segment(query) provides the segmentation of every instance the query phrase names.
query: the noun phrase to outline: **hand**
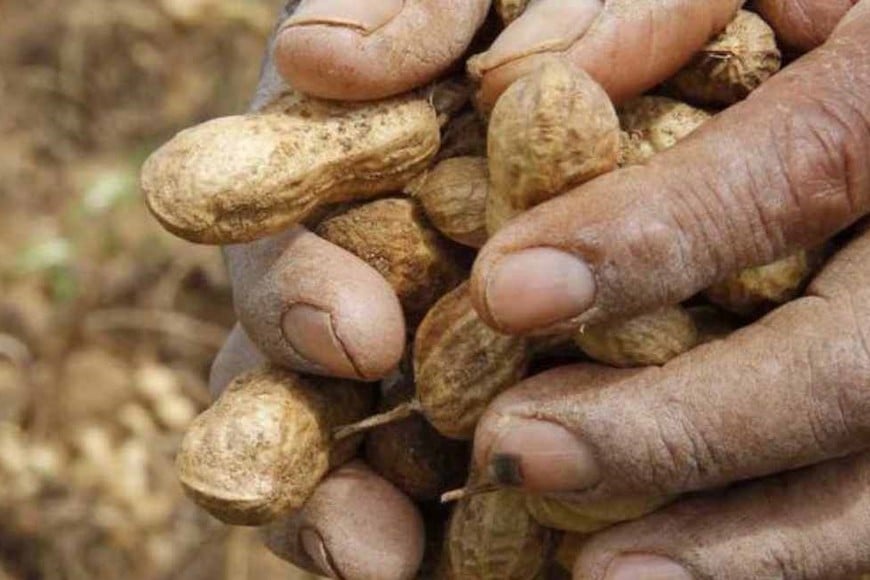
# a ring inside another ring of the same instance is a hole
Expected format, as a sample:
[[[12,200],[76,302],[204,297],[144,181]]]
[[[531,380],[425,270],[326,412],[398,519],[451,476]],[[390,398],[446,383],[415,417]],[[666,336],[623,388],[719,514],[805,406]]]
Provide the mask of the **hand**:
[[[865,227],[833,258],[801,297],[725,340],[702,346],[661,368],[626,371],[586,365],[557,369],[530,379],[495,401],[477,427],[474,461],[507,483],[538,493],[561,493],[580,504],[628,496],[668,496],[711,489],[753,478],[772,477],[683,500],[649,517],[600,533],[583,549],[574,569],[575,578],[847,578],[870,568],[870,342],[870,233]],[[478,255],[471,290],[482,315],[504,332],[523,333],[636,313],[684,300],[724,276],[815,245],[848,228],[870,212],[870,1],[863,0],[850,9],[825,43],[775,76],[744,102],[724,112],[684,142],[643,166],[614,172],[528,212],[498,233]],[[838,6],[842,17],[851,3],[803,2],[759,2],[783,38],[823,38],[813,25],[840,20],[825,12]]]
[[[363,262],[301,227],[271,238],[226,249],[240,323],[214,365],[212,384],[217,393],[231,377],[267,358],[301,371],[373,381],[385,375],[399,360],[404,339],[404,327],[397,300],[386,282]],[[347,0],[292,1],[281,16],[252,109],[262,108],[288,88],[278,70],[298,89],[323,97],[346,99],[376,98],[405,91],[435,79],[461,56],[488,9],[488,0],[380,0],[364,3]],[[475,70],[481,77],[481,101],[490,104],[513,79],[531,68],[545,55],[556,55],[593,73],[614,98],[622,99],[642,92],[672,75],[715,32],[725,26],[741,2],[734,0],[713,3],[699,0],[614,0],[607,3],[539,0],[476,61]],[[422,536],[418,516],[405,498],[359,463],[330,476],[304,509],[286,522],[283,533],[270,532],[272,548],[305,567],[345,578],[408,578],[418,562]],[[353,494],[352,505],[335,499]],[[387,533],[390,526],[400,534]]]

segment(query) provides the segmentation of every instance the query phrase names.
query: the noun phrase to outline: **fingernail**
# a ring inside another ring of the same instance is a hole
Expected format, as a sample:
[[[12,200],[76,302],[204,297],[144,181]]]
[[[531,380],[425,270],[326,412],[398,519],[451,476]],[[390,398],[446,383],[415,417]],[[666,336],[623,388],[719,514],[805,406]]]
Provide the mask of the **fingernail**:
[[[614,559],[610,565],[605,576],[605,580],[693,580],[693,576],[681,565],[670,559],[662,556],[643,554],[632,554],[620,556]]]
[[[541,0],[531,4],[520,18],[515,21],[497,38],[486,52],[475,57],[471,69],[474,76],[480,76],[493,69],[520,58],[543,52],[563,52],[585,33],[602,10],[603,4],[600,0],[575,0],[569,3],[562,0]]]
[[[321,536],[315,530],[308,528],[304,528],[299,533],[300,542],[305,552],[322,573],[332,578],[340,579],[341,577],[332,563],[332,559]]]
[[[283,29],[293,26],[298,26],[322,24],[354,28],[366,34],[370,33],[385,25],[397,16],[403,7],[403,0],[304,0],[297,9],[282,25]]]
[[[488,275],[485,290],[486,307],[494,320],[503,329],[514,332],[523,332],[545,327],[557,322],[566,321],[583,313],[592,305],[596,290],[593,273],[584,261],[569,253],[551,248],[533,248],[503,257]]]
[[[297,354],[309,362],[328,371],[332,374],[355,377],[357,372],[344,347],[338,338],[333,327],[332,318],[329,313],[312,306],[303,304],[298,304],[291,307],[284,315],[282,322],[282,329],[285,337]]]
[[[490,450],[489,475],[496,482],[502,485],[522,488],[531,491],[547,492],[576,491],[590,487],[600,480],[600,472],[591,448],[572,433],[557,424],[546,421],[526,419],[512,419],[504,424],[503,431],[496,439]]]

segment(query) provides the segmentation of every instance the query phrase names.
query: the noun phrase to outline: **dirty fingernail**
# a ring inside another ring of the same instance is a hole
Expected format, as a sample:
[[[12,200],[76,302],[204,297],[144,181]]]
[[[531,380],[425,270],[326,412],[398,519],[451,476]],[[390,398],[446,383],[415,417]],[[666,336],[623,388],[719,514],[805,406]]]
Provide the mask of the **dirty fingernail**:
[[[297,354],[307,361],[324,369],[332,374],[342,376],[353,377],[357,376],[357,372],[344,347],[335,332],[332,322],[332,318],[329,313],[309,305],[298,304],[291,307],[284,315],[282,322],[282,329],[285,337]]]
[[[306,527],[299,532],[299,536],[300,542],[305,552],[322,573],[327,575],[332,578],[339,579],[341,578],[332,563],[332,559],[320,534],[314,530]]]
[[[485,291],[486,306],[495,322],[504,330],[519,333],[545,327],[554,323],[566,321],[581,314],[591,306],[596,292],[594,276],[590,268],[579,258],[569,253],[551,248],[533,248],[509,255],[501,259],[487,277]]]
[[[367,0],[363,2],[359,0],[303,0],[297,10],[282,25],[283,29],[294,26],[315,25],[323,25],[342,26],[355,29],[365,34],[369,34],[388,23],[398,15],[403,6],[403,0]]]
[[[662,556],[643,554],[633,554],[616,557],[610,565],[605,576],[605,580],[693,580],[693,576],[681,565],[670,559]]]
[[[489,464],[490,478],[502,485],[520,487],[526,490],[545,492],[577,491],[590,487],[600,480],[600,472],[590,447],[566,429],[552,422],[527,419],[515,419],[505,423],[502,432],[491,447]]]

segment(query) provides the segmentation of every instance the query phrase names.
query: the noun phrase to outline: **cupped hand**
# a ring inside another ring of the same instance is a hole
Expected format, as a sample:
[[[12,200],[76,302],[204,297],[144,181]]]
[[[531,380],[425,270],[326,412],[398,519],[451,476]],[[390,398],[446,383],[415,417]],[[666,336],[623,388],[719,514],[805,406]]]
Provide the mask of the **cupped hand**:
[[[621,371],[587,364],[553,370],[528,380],[495,401],[477,427],[475,463],[502,483],[588,505],[626,497],[674,497],[691,491],[694,495],[654,514],[597,535],[584,547],[573,571],[576,578],[636,579],[653,578],[851,578],[870,568],[870,333],[870,232],[859,222],[870,210],[870,1],[857,2],[759,2],[758,8],[796,49],[822,44],[772,78],[745,101],[726,110],[679,145],[642,165],[603,176],[512,221],[482,249],[472,276],[472,292],[479,311],[494,327],[510,333],[529,333],[644,312],[681,301],[740,269],[772,261],[839,235],[849,241],[825,266],[802,296],[728,338],[702,346],[661,367]]]
[[[405,339],[405,329],[398,301],[386,281],[361,260],[300,227],[254,243],[225,248],[240,322],[215,364],[212,383],[216,390],[244,369],[268,359],[299,371],[371,381],[382,377],[397,365]],[[362,3],[349,0],[292,0],[281,16],[264,65],[261,84],[251,107],[256,110],[269,104],[289,87],[321,97],[360,101],[397,94],[428,83],[455,65],[484,19],[489,6],[488,0],[380,0]],[[490,105],[511,82],[546,58],[556,57],[591,73],[617,101],[639,94],[673,74],[716,32],[725,26],[742,1],[712,2],[697,0],[625,0],[570,2],[537,0],[523,16],[506,29],[490,49],[470,63],[471,72],[480,79],[480,104]],[[276,552],[322,574],[345,578],[411,578],[419,562],[423,535],[418,513],[407,498],[359,462],[330,475],[302,511],[269,529],[270,544]],[[525,228],[518,226],[499,236],[483,257],[498,255],[501,243]],[[567,240],[579,228],[567,223],[560,230]],[[495,324],[496,310],[484,310]]]

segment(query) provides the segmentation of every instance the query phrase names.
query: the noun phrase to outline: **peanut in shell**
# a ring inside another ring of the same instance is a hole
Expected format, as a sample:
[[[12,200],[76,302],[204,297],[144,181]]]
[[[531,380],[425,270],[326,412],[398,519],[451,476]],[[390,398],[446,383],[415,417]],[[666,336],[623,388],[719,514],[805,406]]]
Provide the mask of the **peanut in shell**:
[[[448,437],[460,439],[471,439],[477,422],[487,406],[497,395],[517,383],[524,377],[529,361],[528,341],[524,338],[504,335],[493,330],[481,320],[472,306],[467,281],[440,299],[430,311],[419,326],[414,345],[413,362],[417,396],[426,417],[439,432]]]
[[[645,163],[655,154],[671,148],[694,131],[713,116],[708,112],[673,99],[657,96],[641,96],[622,105],[618,111],[621,130],[620,141],[619,166],[627,166]]]
[[[223,522],[234,525],[262,525],[303,504],[329,469],[349,461],[360,439],[349,439],[333,446],[331,432],[333,427],[364,417],[370,411],[372,393],[368,387],[348,381],[318,378],[316,383],[278,367],[266,366],[240,375],[230,384],[213,406],[196,418],[185,435],[176,458],[176,469],[185,492],[197,503]]]
[[[724,31],[712,40],[695,55],[689,64],[668,81],[667,86],[680,99],[703,105],[726,107],[743,99],[764,82],[780,70],[782,61],[773,29],[758,15],[746,10],[740,10]]]
[[[260,112],[212,120],[181,132],[155,152],[142,167],[141,184],[148,207],[167,230],[194,243],[227,244],[253,241],[300,223],[323,205],[368,198],[399,189],[425,168],[439,149],[440,131],[435,109],[424,97],[412,95],[371,103],[334,103],[292,94]]]
[[[488,173],[487,160],[483,157],[464,156],[446,159],[438,164],[418,180],[410,192],[422,205],[430,221],[440,232],[455,242],[474,248],[481,248],[487,240],[486,221],[486,199],[488,191]]]
[[[616,168],[619,149],[619,125],[615,111],[605,91],[587,74],[558,61],[551,61],[539,69],[513,83],[496,102],[490,120],[487,140],[490,178],[490,189],[487,200],[487,229],[491,235],[510,219],[530,208],[565,192],[570,188]]]
[[[452,580],[533,580],[541,572],[552,548],[553,538],[551,533],[533,519],[525,509],[525,498],[519,491],[504,489],[498,491],[476,495],[457,503],[449,521],[446,541],[448,577]]]
[[[663,308],[654,312],[621,321],[611,321],[601,324],[585,325],[578,330],[574,337],[577,346],[593,359],[615,367],[627,367],[657,365],[662,365],[697,345],[699,339],[699,335],[693,319],[681,306]]]
[[[318,235],[359,257],[380,273],[392,286],[410,322],[417,323],[441,296],[462,282],[467,275],[458,258],[456,250],[429,223],[420,204],[415,199],[401,198],[387,198],[365,203],[319,223],[315,230]]]

